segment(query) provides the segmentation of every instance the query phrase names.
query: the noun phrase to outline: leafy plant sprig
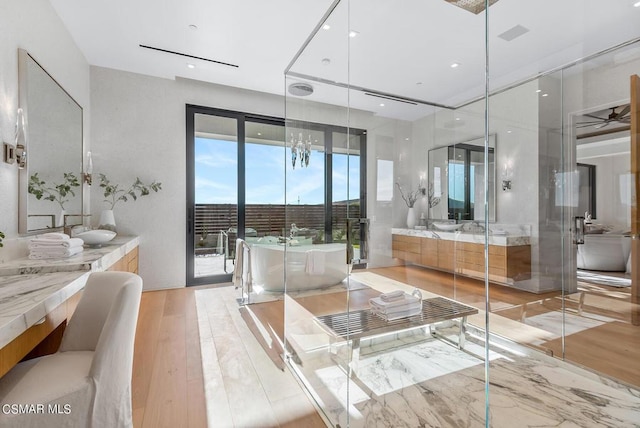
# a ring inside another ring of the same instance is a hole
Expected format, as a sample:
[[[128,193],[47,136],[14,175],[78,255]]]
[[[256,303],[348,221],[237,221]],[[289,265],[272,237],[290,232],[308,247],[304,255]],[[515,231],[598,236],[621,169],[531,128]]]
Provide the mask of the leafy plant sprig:
[[[4,233],[0,231],[0,248],[4,247],[3,246],[3,242],[2,242],[5,237]]]
[[[68,172],[70,173],[63,173],[63,182],[59,184],[53,183],[53,187],[48,187],[45,181],[40,179],[37,172],[31,175],[28,185],[28,192],[36,197],[37,201],[43,199],[58,203],[63,211],[66,207],[63,205],[76,195],[73,189],[80,186],[80,182],[74,173]]]
[[[435,192],[433,183],[429,183],[428,188],[428,200],[429,208],[432,208],[439,204],[441,198],[439,197],[435,197]]]
[[[120,185],[111,183],[105,174],[99,174],[100,180],[100,187],[103,188],[104,201],[108,204],[112,211],[119,201],[126,202],[130,199],[135,201],[139,197],[149,195],[151,191],[158,192],[161,188],[161,182],[154,181],[149,184],[143,183],[137,176],[134,183],[126,190],[120,187]]]
[[[413,208],[415,203],[417,200],[420,194],[422,194],[422,189],[421,191],[420,186],[418,186],[419,188],[414,191],[412,191],[408,192],[406,196],[402,188],[398,182],[396,182],[396,186],[397,186],[400,192],[401,196],[409,208]]]

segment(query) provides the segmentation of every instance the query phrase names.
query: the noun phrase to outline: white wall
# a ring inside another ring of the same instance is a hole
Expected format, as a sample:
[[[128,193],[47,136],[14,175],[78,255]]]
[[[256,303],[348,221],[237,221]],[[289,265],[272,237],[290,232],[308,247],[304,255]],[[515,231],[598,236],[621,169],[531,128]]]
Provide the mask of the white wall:
[[[0,0],[0,26],[1,30],[0,47],[0,136],[2,140],[13,144],[16,116],[18,106],[18,47],[28,51],[84,109],[84,137],[87,144],[90,130],[89,81],[89,65],[50,4],[48,0]],[[16,237],[18,228],[18,170],[15,164],[9,165],[0,161],[0,229],[10,238]]]
[[[140,273],[145,282],[145,289],[184,287],[186,272],[186,189],[185,104],[191,104],[279,117],[284,117],[285,99],[279,96],[182,79],[168,80],[91,66],[92,148],[95,173],[105,173],[116,183],[131,183],[137,175],[145,182],[156,180],[162,182],[162,190],[158,193],[116,206],[115,213],[118,233],[140,235]],[[289,117],[339,125],[350,123],[352,127],[368,129],[368,149],[375,154],[377,142],[383,134],[388,136],[388,144],[395,144],[398,121],[374,117],[371,113],[352,111],[347,115],[346,109],[304,101],[302,106],[290,102],[287,106]],[[92,186],[92,224],[97,224],[100,211],[105,208],[99,186]],[[387,238],[372,239],[372,247],[386,247],[390,253],[390,225]]]
[[[627,193],[623,196],[621,193],[621,178],[630,173],[630,155],[628,154],[622,154],[584,159],[577,158],[579,162],[594,165],[596,166],[596,212],[595,223],[610,226],[614,229],[618,230],[631,228],[631,212],[628,199],[626,199]]]

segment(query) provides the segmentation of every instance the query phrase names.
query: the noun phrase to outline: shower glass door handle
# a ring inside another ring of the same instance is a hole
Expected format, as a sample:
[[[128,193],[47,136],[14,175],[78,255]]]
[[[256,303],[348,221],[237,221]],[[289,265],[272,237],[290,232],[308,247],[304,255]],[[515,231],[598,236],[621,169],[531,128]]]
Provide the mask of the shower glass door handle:
[[[369,253],[369,219],[365,218],[349,218],[347,221],[347,249],[346,247],[347,264],[364,264],[368,263]],[[356,258],[355,254],[354,242],[357,235],[359,239],[359,251]]]

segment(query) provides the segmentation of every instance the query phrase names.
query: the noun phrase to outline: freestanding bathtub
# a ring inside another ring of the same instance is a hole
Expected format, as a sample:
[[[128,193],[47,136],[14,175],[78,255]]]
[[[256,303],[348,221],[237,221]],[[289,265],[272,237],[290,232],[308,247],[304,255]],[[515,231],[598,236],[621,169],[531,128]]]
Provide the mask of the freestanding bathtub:
[[[286,246],[287,256],[287,291],[294,291],[323,288],[338,284],[348,276],[350,266],[346,262],[346,243],[333,243],[331,244],[319,244]],[[266,291],[284,291],[284,277],[283,273],[285,249],[285,245],[266,241],[260,242],[250,242],[251,250],[251,261],[253,285],[262,287]],[[312,250],[324,253],[324,265],[322,269],[323,273],[315,274],[307,273],[307,252]]]
[[[610,234],[586,234],[583,245],[578,245],[577,256],[577,267],[581,269],[601,271],[613,271],[626,272],[628,261],[630,256],[631,240],[629,236]]]

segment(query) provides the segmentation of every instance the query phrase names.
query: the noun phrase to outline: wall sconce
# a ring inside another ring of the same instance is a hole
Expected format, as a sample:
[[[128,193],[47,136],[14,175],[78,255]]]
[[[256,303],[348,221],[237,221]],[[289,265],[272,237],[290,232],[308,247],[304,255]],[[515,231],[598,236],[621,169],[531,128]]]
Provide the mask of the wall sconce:
[[[502,190],[505,191],[511,190],[512,186],[513,173],[513,169],[511,161],[507,161],[504,165],[501,175],[502,183]]]
[[[17,161],[19,169],[24,169],[26,166],[26,129],[23,111],[20,107],[17,111],[17,117],[16,121],[14,145],[3,143],[4,161],[5,163],[12,164]]]
[[[17,162],[19,169],[25,169],[27,161],[26,140],[27,142],[26,133],[26,127],[25,120],[22,107],[17,110],[17,115],[15,137],[15,159]]]
[[[85,170],[82,175],[83,175],[83,181],[90,186],[91,186],[92,182],[92,178],[93,166],[91,151],[88,151],[87,154],[86,159]]]
[[[422,173],[419,176],[419,181],[418,190],[421,195],[425,196],[426,194],[426,189],[424,185],[424,182],[426,174]]]

